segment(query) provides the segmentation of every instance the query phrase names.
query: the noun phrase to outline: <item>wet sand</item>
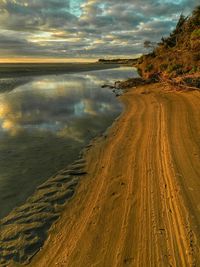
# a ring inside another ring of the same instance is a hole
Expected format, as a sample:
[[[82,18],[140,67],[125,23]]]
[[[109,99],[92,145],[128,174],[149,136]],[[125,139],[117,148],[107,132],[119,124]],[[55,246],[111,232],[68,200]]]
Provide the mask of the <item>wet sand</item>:
[[[68,266],[72,267],[91,266],[179,266],[200,266],[199,244],[200,224],[200,149],[199,137],[200,133],[200,96],[199,91],[181,92],[167,90],[158,84],[156,85],[149,85],[130,90],[120,97],[125,106],[124,112],[111,128],[106,136],[94,140],[92,145],[85,154],[87,174],[82,179],[75,196],[66,206],[62,216],[51,229],[49,236],[44,246],[29,266]]]
[[[0,63],[0,78],[18,77],[42,75],[57,74],[71,73],[85,71],[100,70],[114,68],[121,66],[118,64],[111,64],[107,65],[102,63]]]

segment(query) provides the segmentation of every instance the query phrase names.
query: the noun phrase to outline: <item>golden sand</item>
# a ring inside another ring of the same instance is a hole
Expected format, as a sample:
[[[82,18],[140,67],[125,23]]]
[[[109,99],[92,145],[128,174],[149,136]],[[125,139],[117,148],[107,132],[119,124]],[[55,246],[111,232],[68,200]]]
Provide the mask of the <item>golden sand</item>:
[[[170,91],[158,84],[131,89],[120,98],[125,105],[125,110],[109,131],[107,136],[95,140],[85,155],[87,164],[87,174],[79,185],[76,195],[67,205],[61,217],[53,227],[44,246],[29,266],[52,267],[58,266],[73,267],[103,267],[140,266],[144,267],[155,266],[200,266],[199,240],[200,226],[200,99],[200,93],[196,91],[183,92]]]

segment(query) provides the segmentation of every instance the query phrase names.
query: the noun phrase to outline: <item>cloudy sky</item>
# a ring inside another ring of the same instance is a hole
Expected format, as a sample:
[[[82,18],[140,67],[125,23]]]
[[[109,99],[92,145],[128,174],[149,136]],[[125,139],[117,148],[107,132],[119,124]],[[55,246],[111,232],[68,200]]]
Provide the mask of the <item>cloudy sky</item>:
[[[14,59],[37,59],[46,58],[52,60],[77,58],[88,59],[94,59],[102,57],[133,57],[144,52],[143,43],[146,40],[159,41],[162,36],[166,36],[175,26],[181,12],[187,15],[191,13],[192,9],[199,3],[199,0],[0,0],[0,61]]]

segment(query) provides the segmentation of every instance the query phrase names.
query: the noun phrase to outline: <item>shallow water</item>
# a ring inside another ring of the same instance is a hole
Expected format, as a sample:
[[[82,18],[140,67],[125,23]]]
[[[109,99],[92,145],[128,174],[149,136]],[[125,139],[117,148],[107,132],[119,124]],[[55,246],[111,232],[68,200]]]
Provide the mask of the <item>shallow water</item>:
[[[77,158],[80,151],[89,141],[92,138],[103,132],[121,112],[122,106],[115,97],[111,90],[101,88],[102,84],[129,78],[137,75],[133,68],[123,67],[124,68],[111,69],[54,76],[35,77],[25,83],[19,83],[8,90],[3,90],[0,96],[0,208],[0,219],[8,214],[12,209],[25,201],[34,191],[36,187],[58,171],[66,166]]]

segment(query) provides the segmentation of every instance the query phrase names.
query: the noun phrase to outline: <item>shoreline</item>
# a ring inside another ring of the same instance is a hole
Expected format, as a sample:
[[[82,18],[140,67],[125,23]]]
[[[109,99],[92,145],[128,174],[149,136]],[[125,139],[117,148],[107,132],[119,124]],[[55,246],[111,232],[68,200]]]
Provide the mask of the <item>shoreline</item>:
[[[154,266],[184,264],[191,266],[200,264],[199,249],[199,224],[200,220],[198,203],[200,199],[198,192],[194,190],[198,185],[198,174],[200,167],[200,163],[196,153],[192,154],[188,151],[198,148],[197,136],[190,134],[190,126],[199,133],[198,116],[200,109],[196,110],[199,99],[197,91],[179,92],[168,90],[159,84],[140,86],[135,90],[130,89],[120,98],[126,107],[104,137],[94,140],[85,155],[87,173],[78,187],[76,194],[66,206],[60,218],[50,230],[48,238],[40,252],[35,256],[29,266],[105,266],[120,266],[128,264],[134,266],[149,264]],[[191,121],[188,125],[183,123],[187,118],[189,112]]]
[[[7,260],[4,264],[4,258],[7,258],[12,261],[13,257],[14,258],[23,264],[29,263],[31,259],[38,251],[46,239],[48,230],[59,217],[64,207],[70,199],[74,197],[76,187],[86,173],[85,168],[85,161],[82,157],[91,146],[91,143],[97,138],[104,135],[111,126],[109,126],[103,133],[99,133],[96,137],[92,138],[86,146],[80,150],[78,158],[65,168],[61,170],[37,187],[35,191],[24,203],[19,206],[14,208],[8,215],[0,219],[1,234],[0,243],[1,251],[2,255],[0,257],[0,266],[7,266]],[[15,248],[15,250],[8,249],[10,246]],[[19,251],[20,259],[18,255],[17,251]]]
[[[47,239],[37,254],[32,255],[32,259],[28,266],[75,266],[91,266],[95,264],[100,267],[106,264],[110,266],[121,266],[128,263],[137,266],[147,263],[156,266],[162,264],[181,264],[185,263],[191,266],[195,263],[200,263],[200,259],[198,255],[199,249],[200,217],[198,211],[198,204],[199,198],[198,191],[194,191],[194,183],[198,184],[198,178],[196,173],[200,168],[200,163],[197,159],[195,154],[183,153],[186,147],[180,136],[189,134],[187,126],[181,126],[180,115],[186,121],[188,113],[195,116],[190,123],[196,131],[198,128],[198,114],[200,110],[194,111],[195,105],[199,100],[197,91],[185,92],[170,91],[159,84],[141,85],[135,89],[129,89],[119,98],[125,107],[120,115],[106,131],[103,136],[94,138],[82,153],[82,160],[78,164],[83,173],[76,176],[80,181],[73,196],[66,204],[59,217],[49,230]],[[198,142],[195,136],[192,140],[187,139],[187,152]],[[174,243],[180,250],[175,254]],[[193,161],[197,164],[189,166],[188,161]],[[184,128],[184,132],[178,132],[180,126]],[[173,113],[174,120],[169,119]],[[8,266],[22,266],[20,265],[12,264]],[[184,108],[188,109],[183,113]],[[68,170],[64,175],[69,174]]]
[[[22,204],[14,209],[6,216],[0,220],[1,234],[0,245],[3,256],[7,257],[7,254],[18,261],[19,259],[15,254],[14,250],[11,251],[7,248],[14,246],[20,251],[21,257],[20,263],[15,263],[12,265],[12,260],[4,265],[4,261],[0,256],[0,266],[19,266],[30,263],[31,259],[35,256],[47,240],[49,235],[48,231],[52,228],[54,224],[61,217],[66,205],[76,196],[78,187],[85,175],[87,175],[87,164],[85,156],[91,148],[96,142],[98,140],[104,139],[112,125],[110,125],[104,132],[91,139],[89,143],[82,149],[80,151],[77,159],[63,169],[59,171],[37,187],[34,193]],[[123,112],[116,118],[114,120],[112,124],[120,117]],[[33,239],[30,240],[31,235]],[[26,239],[28,236],[28,242]]]

